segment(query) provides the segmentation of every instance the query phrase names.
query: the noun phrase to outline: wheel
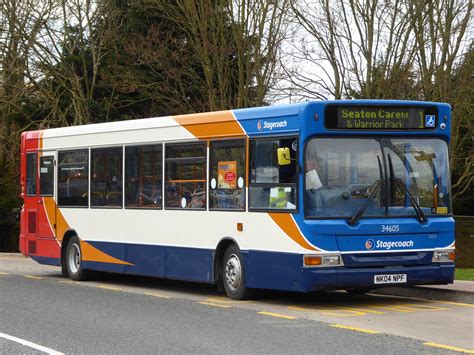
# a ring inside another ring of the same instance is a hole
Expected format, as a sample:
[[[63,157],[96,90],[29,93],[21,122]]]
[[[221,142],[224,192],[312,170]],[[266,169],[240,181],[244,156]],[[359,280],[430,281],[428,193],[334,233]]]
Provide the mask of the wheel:
[[[81,250],[79,238],[77,236],[73,236],[69,241],[67,246],[66,253],[65,264],[68,276],[73,280],[77,281],[86,280],[88,272],[83,268]]]
[[[235,245],[231,245],[226,250],[223,257],[222,274],[222,279],[225,291],[230,298],[236,300],[240,300],[247,299],[253,296],[255,290],[245,287],[245,277],[243,261],[239,248]]]

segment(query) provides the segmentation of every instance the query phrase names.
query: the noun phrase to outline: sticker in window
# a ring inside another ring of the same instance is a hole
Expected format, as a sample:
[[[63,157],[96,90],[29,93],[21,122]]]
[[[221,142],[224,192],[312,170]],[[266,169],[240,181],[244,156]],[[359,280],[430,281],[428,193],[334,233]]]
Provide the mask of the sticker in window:
[[[314,169],[307,172],[306,173],[306,189],[309,190],[313,189],[316,190],[322,187],[322,183],[315,169]]]
[[[437,207],[436,212],[436,213],[441,214],[447,214],[448,212],[448,208],[446,207]]]
[[[237,161],[218,161],[218,189],[235,189],[237,185]]]

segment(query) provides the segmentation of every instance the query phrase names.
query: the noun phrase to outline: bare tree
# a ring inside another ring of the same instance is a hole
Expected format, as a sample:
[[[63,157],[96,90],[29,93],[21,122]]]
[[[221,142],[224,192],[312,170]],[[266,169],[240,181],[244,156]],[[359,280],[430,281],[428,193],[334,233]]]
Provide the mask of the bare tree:
[[[293,43],[292,48],[298,64],[286,68],[289,75],[287,90],[298,91],[297,99],[331,97],[338,99],[346,97],[355,98],[413,99],[451,102],[453,106],[451,154],[451,165],[455,172],[453,188],[455,198],[467,191],[474,178],[474,166],[472,149],[466,149],[466,145],[472,146],[472,108],[468,108],[472,103],[466,104],[466,98],[472,95],[472,77],[454,80],[453,76],[469,47],[469,34],[473,35],[473,0],[443,0],[439,1],[421,0],[333,0],[290,0],[295,22],[303,28],[302,39]]]
[[[289,5],[289,0],[247,0],[237,1],[215,0],[178,0],[175,5],[163,0],[150,1],[150,6],[157,8],[168,18],[184,28],[187,33],[199,62],[205,81],[209,106],[211,110],[260,105],[264,104],[278,65],[278,54],[285,32],[286,21]],[[184,68],[193,72],[196,68]]]
[[[16,179],[17,175],[19,138],[20,130],[18,123],[18,114],[23,111],[24,99],[29,88],[25,80],[25,73],[28,63],[28,49],[25,45],[22,35],[23,31],[33,31],[35,26],[31,22],[28,16],[31,11],[33,4],[17,0],[10,0],[0,3],[0,21],[1,25],[0,56],[1,64],[0,83],[0,181],[2,185],[7,184],[12,179]],[[29,119],[25,117],[23,125],[29,125]]]
[[[103,17],[98,15],[104,14],[103,3],[96,4],[89,0],[24,0],[18,2],[22,11],[19,13],[24,23],[22,26],[12,27],[10,32],[19,40],[22,46],[26,63],[22,71],[25,85],[34,89],[36,98],[43,101],[47,108],[40,126],[52,126],[89,123],[92,118],[89,108],[93,99],[102,62],[105,55],[105,44],[108,40],[103,33],[95,30],[98,21],[103,21]],[[18,0],[6,0],[12,4]]]
[[[293,85],[300,85],[304,97],[318,97],[321,93],[339,99],[345,96],[351,96],[355,90],[365,97],[384,97],[394,83],[387,81],[383,87],[374,84],[378,76],[390,77],[394,80],[411,67],[414,57],[413,37],[411,33],[415,24],[408,14],[410,9],[405,0],[385,1],[341,0],[336,1],[324,0],[309,0],[305,1],[291,0],[291,6],[295,16],[295,20],[304,30],[304,39],[293,46],[294,52],[300,60],[298,69],[290,68]],[[308,67],[311,72],[306,74]],[[394,71],[398,75],[391,75]]]

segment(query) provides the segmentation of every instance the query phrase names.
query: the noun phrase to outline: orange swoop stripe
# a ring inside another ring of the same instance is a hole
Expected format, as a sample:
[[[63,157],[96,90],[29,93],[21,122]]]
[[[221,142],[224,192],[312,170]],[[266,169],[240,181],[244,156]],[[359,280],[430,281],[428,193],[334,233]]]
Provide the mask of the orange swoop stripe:
[[[172,116],[174,120],[186,129],[197,138],[201,139],[213,136],[240,136],[245,135],[245,133],[233,115],[231,111],[219,111],[217,112],[195,114]]]
[[[70,229],[70,227],[66,221],[63,215],[59,209],[57,209],[57,215],[56,212],[56,204],[53,197],[43,197],[43,202],[46,209],[47,215],[51,225],[55,224],[52,222],[56,220],[56,239],[61,242],[66,231]]]
[[[298,244],[304,248],[317,251],[319,250],[308,243],[299,230],[295,222],[292,217],[290,213],[269,213],[269,215],[278,226],[292,239]]]
[[[82,261],[99,262],[116,264],[127,265],[134,265],[132,264],[115,258],[107,254],[96,248],[87,242],[82,240],[81,241]]]
[[[56,209],[56,203],[52,197],[43,197],[43,201],[47,214],[49,221],[52,226],[54,224],[50,222],[55,220],[55,214],[56,212],[56,239],[61,242],[66,231],[71,229],[60,210],[61,209]],[[108,263],[127,265],[133,265],[133,264],[117,259],[105,253],[94,247],[85,241],[81,240],[81,249],[84,262],[85,261],[103,262]]]

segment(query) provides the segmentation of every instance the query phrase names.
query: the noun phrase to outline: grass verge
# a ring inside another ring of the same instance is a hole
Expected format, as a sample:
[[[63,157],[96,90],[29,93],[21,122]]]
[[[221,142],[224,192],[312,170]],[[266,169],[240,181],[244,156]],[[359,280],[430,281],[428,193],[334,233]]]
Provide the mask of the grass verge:
[[[472,268],[456,268],[455,271],[455,279],[458,280],[470,281],[474,281],[474,269]]]

